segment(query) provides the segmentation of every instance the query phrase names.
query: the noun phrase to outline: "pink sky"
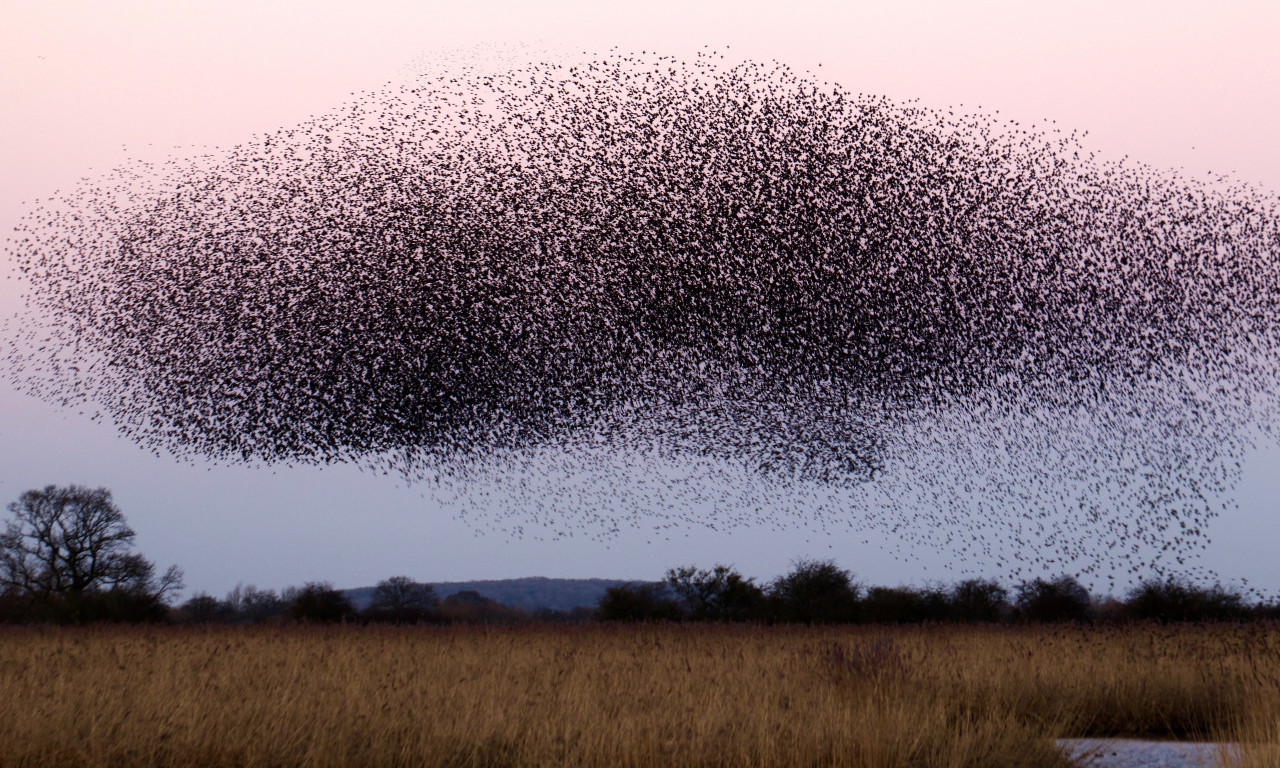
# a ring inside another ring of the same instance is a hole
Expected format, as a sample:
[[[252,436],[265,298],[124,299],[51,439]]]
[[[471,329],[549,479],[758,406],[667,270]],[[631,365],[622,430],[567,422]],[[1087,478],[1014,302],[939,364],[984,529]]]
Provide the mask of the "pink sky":
[[[23,201],[49,196],[131,157],[162,159],[178,147],[227,146],[336,106],[350,94],[398,77],[414,56],[480,44],[517,42],[602,52],[613,46],[690,55],[704,44],[754,58],[774,58],[854,90],[935,106],[978,105],[1023,122],[1055,120],[1060,128],[1089,130],[1086,144],[1113,159],[1125,154],[1159,168],[1183,167],[1190,176],[1222,171],[1280,193],[1280,6],[1272,2],[965,2],[785,3],[697,2],[232,2],[0,2],[0,223],[7,231],[23,212]],[[326,472],[189,467],[114,440],[112,431],[0,387],[0,502],[7,503],[28,487],[71,482],[113,487],[147,554],[186,567],[190,587],[222,593],[241,580],[276,587],[322,577],[350,587],[401,572],[429,580],[530,575],[657,577],[665,567],[693,560],[700,550],[758,576],[775,575],[798,555],[834,556],[869,580],[891,582],[920,576],[918,566],[895,562],[856,535],[821,538],[809,534],[720,536],[699,533],[659,546],[644,543],[653,536],[625,534],[608,549],[593,543],[530,542],[483,535],[428,509],[416,491],[344,468]],[[1246,576],[1280,590],[1274,505],[1277,452],[1259,454],[1246,470],[1239,515],[1222,521],[1213,553],[1224,576]],[[0,312],[11,313],[17,300],[17,281],[0,279]],[[262,541],[245,543],[237,533],[254,525]],[[299,498],[314,509],[305,515],[289,510]],[[386,545],[387,531],[400,531],[397,543]],[[305,527],[296,549],[285,545]]]

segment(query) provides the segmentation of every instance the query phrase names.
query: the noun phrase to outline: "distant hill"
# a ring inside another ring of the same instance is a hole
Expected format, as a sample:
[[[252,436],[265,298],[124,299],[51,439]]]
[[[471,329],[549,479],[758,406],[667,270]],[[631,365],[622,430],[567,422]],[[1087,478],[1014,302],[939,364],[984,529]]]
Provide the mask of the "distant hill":
[[[609,588],[635,582],[615,579],[562,579],[539,577],[528,577],[517,579],[430,583],[438,598],[442,599],[458,592],[472,590],[503,604],[528,610],[543,608],[566,611],[581,606],[594,607]],[[374,587],[361,587],[343,591],[358,609],[363,609],[371,601]]]

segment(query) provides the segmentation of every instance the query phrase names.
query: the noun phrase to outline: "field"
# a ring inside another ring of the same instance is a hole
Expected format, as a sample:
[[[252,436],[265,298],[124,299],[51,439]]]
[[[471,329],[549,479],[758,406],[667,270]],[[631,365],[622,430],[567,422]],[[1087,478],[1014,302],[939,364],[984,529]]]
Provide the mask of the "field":
[[[0,628],[0,766],[753,766],[936,766],[985,768],[1069,766],[1052,745],[1053,737],[1117,735],[1241,740],[1247,766],[1280,765],[1280,627],[1263,625],[1086,627],[773,627],[706,625],[611,626],[593,625],[516,627]]]

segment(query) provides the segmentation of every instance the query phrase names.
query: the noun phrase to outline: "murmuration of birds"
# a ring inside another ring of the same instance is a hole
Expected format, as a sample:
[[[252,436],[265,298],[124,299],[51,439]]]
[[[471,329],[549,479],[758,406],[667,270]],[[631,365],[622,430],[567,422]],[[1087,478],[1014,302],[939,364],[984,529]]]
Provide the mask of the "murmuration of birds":
[[[1231,499],[1244,456],[1270,438],[1276,412],[1280,231],[1276,194],[1225,178],[1198,179],[1089,153],[1078,134],[854,93],[772,62],[733,63],[710,51],[688,61],[613,51],[606,55],[419,74],[362,95],[329,113],[214,153],[123,167],[27,212],[6,247],[25,292],[25,309],[7,348],[7,374],[23,392],[110,423],[149,450],[204,460],[298,465],[343,462],[401,475],[510,535],[614,535],[624,527],[867,526],[898,540],[905,556],[925,544],[963,561],[1098,573],[1185,566]]]

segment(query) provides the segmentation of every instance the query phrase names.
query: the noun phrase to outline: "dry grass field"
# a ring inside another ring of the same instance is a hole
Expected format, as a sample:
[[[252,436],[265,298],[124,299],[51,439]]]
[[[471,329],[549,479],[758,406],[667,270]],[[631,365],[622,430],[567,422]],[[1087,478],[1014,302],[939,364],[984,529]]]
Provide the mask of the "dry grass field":
[[[1026,768],[1069,765],[1053,747],[1052,737],[1096,735],[1241,739],[1249,765],[1276,765],[1280,740],[1280,626],[811,628],[702,625],[640,626],[583,625],[518,627],[10,628],[0,630],[0,766],[812,766]]]

